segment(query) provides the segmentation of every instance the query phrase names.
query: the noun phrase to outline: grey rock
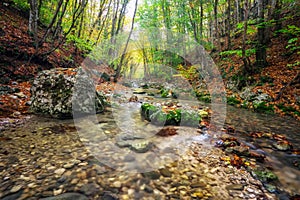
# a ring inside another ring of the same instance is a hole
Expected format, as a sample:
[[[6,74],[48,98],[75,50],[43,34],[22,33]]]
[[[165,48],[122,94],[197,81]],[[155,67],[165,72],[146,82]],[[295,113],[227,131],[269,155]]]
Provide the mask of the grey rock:
[[[240,94],[239,92],[240,97],[244,100],[248,101],[252,101],[255,97],[256,95],[256,93],[252,92],[252,88],[248,87],[246,87]]]
[[[65,193],[63,194],[51,197],[43,198],[40,200],[76,200],[74,199],[79,200],[89,200],[87,199],[89,198],[84,195],[77,193]]]
[[[31,88],[31,110],[35,113],[47,114],[55,118],[72,118],[73,112],[77,114],[91,114],[103,111],[104,107],[107,103],[104,96],[101,92],[95,92],[95,89],[93,81],[89,74],[81,68],[74,69],[56,68],[57,69],[46,70],[39,73],[37,77],[34,81]],[[68,70],[68,73],[65,72]]]

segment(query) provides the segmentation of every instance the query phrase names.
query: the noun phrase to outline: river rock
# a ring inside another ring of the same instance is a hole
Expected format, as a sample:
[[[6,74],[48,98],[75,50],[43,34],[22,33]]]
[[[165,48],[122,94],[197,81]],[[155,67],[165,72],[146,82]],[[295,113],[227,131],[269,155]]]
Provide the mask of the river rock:
[[[103,111],[105,103],[105,97],[100,92],[96,92],[93,81],[89,74],[81,68],[72,69],[64,68],[55,68],[57,69],[46,70],[39,73],[33,83],[31,89],[31,93],[32,95],[31,99],[32,103],[31,106],[31,110],[35,113],[47,114],[55,118],[68,118],[72,117],[73,111],[86,114],[91,114]]]
[[[142,141],[140,142],[135,142],[130,145],[130,149],[138,153],[144,153],[151,149],[152,143],[147,141]]]
[[[43,198],[40,200],[76,200],[74,199],[79,200],[87,200],[89,199],[85,196],[81,194],[77,193],[66,193],[52,197]]]

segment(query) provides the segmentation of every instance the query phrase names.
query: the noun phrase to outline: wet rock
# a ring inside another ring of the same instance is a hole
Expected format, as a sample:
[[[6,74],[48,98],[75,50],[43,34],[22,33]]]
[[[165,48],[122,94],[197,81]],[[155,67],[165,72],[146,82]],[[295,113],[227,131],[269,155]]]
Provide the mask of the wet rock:
[[[55,169],[54,173],[59,176],[61,176],[65,171],[65,169],[64,168],[60,168],[56,170]]]
[[[273,142],[273,146],[277,149],[281,151],[287,151],[292,149],[292,145],[287,141],[279,141],[274,143]]]
[[[244,190],[244,185],[242,184],[232,184],[225,187],[227,188],[225,189],[230,190],[242,190],[240,191]]]
[[[144,190],[145,192],[149,193],[153,193],[153,188],[147,185],[145,185]]]
[[[165,168],[159,170],[162,176],[167,177],[172,177],[172,174],[169,169]]]
[[[15,193],[22,189],[22,185],[15,185],[17,186],[13,186],[10,191],[11,193]]]
[[[148,141],[143,141],[139,142],[135,142],[130,145],[130,149],[138,153],[144,153],[150,150],[152,146],[152,143]]]
[[[68,118],[72,117],[74,110],[76,113],[91,114],[103,111],[104,107],[106,103],[104,95],[99,92],[95,92],[95,87],[92,80],[87,72],[80,68],[74,69],[58,68],[56,69],[46,70],[39,73],[37,77],[34,81],[31,88],[31,95],[32,93],[31,102],[32,100],[31,110],[36,113],[40,113],[49,115],[55,118]]]
[[[106,191],[101,199],[104,200],[119,200],[118,196],[117,195],[112,193],[113,192]]]
[[[120,181],[116,181],[112,184],[113,186],[113,187],[117,188],[121,188],[122,184]]]
[[[129,155],[129,154],[125,156],[124,159],[125,162],[131,162],[135,160],[135,157],[131,155]]]
[[[277,190],[276,186],[275,186],[271,184],[264,184],[265,189],[271,193],[275,193]]]
[[[157,171],[152,171],[148,172],[142,173],[143,176],[148,178],[153,179],[151,180],[159,179],[160,175],[161,174]]]
[[[90,184],[84,184],[80,189],[81,192],[88,196],[97,194],[99,191],[99,189],[97,185],[93,183],[88,183]]]
[[[2,197],[1,196],[1,200],[16,200],[17,199],[22,195],[23,191],[24,190],[20,190],[16,193],[10,194],[6,196]]]
[[[85,196],[81,194],[77,193],[66,193],[52,197],[43,198],[40,200],[76,200],[74,199],[79,200],[88,200],[88,197]]]
[[[140,88],[136,88],[133,92],[133,94],[146,94],[146,91],[144,89]]]
[[[224,151],[237,154],[239,156],[248,156],[250,155],[249,148],[246,146],[233,146],[235,147],[230,147],[226,148],[226,150]]]

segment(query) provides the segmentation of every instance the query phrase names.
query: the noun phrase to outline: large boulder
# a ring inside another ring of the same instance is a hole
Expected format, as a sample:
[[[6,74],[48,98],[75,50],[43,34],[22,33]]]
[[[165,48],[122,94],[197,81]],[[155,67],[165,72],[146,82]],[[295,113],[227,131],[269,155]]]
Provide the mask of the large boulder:
[[[55,118],[70,118],[73,116],[73,112],[83,114],[91,114],[96,113],[103,111],[105,102],[105,98],[100,92],[96,92],[93,80],[87,72],[81,68],[55,68],[57,69],[46,70],[39,73],[36,78],[33,82],[31,89],[31,99],[32,103],[31,106],[31,110],[35,113],[39,113],[49,115]]]

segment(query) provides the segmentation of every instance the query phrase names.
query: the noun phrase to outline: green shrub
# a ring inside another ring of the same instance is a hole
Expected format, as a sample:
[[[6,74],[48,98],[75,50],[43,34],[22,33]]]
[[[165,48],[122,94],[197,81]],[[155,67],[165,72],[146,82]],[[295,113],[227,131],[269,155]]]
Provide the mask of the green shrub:
[[[16,7],[20,9],[25,12],[29,12],[30,8],[30,3],[29,5],[28,1],[20,0],[13,0],[14,3]]]

